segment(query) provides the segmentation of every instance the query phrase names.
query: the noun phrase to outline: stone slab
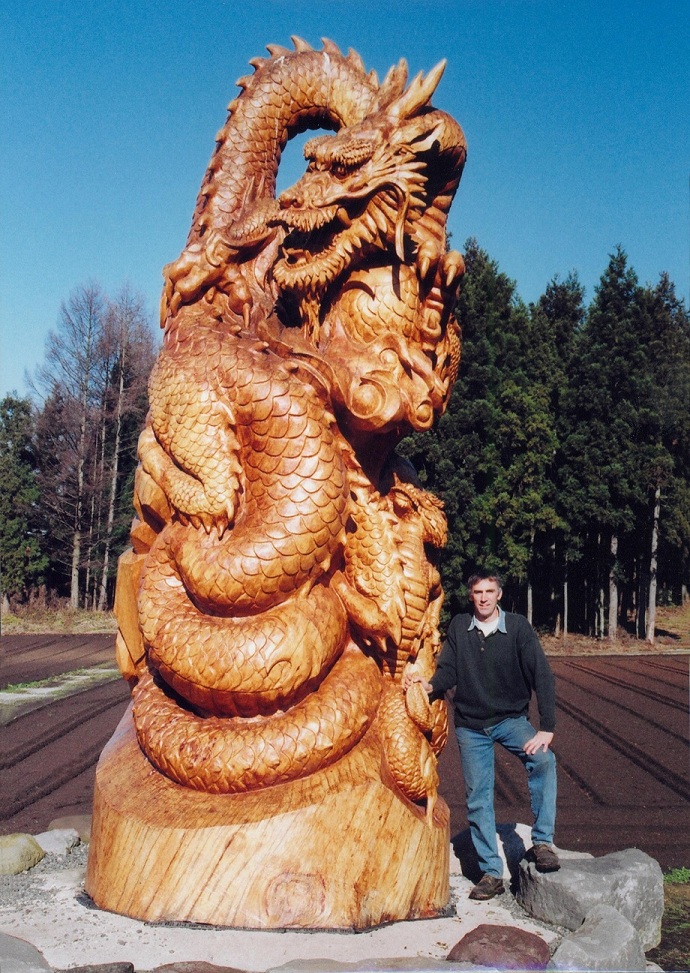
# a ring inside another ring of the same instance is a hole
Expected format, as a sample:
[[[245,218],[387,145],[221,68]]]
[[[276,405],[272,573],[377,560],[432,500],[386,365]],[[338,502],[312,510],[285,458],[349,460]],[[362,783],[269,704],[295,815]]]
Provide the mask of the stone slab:
[[[18,938],[0,932],[0,968],[3,973],[45,973],[51,969],[42,954],[30,943]]]
[[[588,914],[582,926],[570,936],[564,938],[552,957],[547,969],[554,971],[568,970],[621,971],[628,973],[645,973],[646,961],[639,936],[635,928],[620,912],[608,905],[603,904],[594,907]]]
[[[518,900],[528,913],[537,918],[575,930],[581,926],[589,912],[598,905],[605,904],[616,909],[631,922],[638,932],[644,949],[649,950],[659,943],[664,901],[662,871],[656,861],[638,849],[628,849],[593,859],[564,860],[558,872],[544,874],[537,872],[533,862],[520,862]]]

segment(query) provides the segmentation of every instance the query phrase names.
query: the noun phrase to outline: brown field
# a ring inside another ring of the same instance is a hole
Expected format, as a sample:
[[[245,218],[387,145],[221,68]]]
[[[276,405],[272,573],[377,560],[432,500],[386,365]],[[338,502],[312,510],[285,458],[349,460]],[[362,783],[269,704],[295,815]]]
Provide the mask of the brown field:
[[[653,654],[635,654],[627,644],[615,655],[590,654],[552,654],[559,699],[559,722],[554,747],[559,763],[559,808],[556,841],[560,847],[600,854],[637,846],[657,859],[664,870],[690,865],[690,780],[688,776],[688,655],[683,653],[684,637],[670,634],[670,645],[659,645]],[[124,681],[116,679],[14,716],[3,728],[1,833],[43,831],[52,819],[71,813],[90,813],[95,766],[100,753],[125,710],[129,693]],[[4,657],[2,687],[47,679],[72,670],[113,662],[113,634],[95,635],[7,635],[1,640]],[[531,821],[525,781],[519,762],[500,751],[497,756],[497,819],[503,823]],[[441,790],[451,809],[452,834],[465,829],[463,790],[456,743],[453,734],[440,760]]]

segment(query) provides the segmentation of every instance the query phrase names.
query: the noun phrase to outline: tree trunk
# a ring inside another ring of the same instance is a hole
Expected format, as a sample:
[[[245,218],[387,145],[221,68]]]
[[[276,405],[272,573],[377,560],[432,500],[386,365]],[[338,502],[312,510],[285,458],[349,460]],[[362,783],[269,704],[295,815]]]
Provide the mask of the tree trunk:
[[[79,566],[81,555],[81,537],[79,529],[75,529],[72,540],[71,576],[70,593],[70,606],[75,610],[79,608]]]
[[[556,567],[556,560],[557,554],[556,543],[554,539],[550,546],[551,567],[550,590],[549,596],[550,598],[550,619],[553,619],[554,627],[554,636],[559,638],[561,625],[561,613],[558,607],[557,600],[558,596],[557,589],[557,581],[558,573]]]
[[[657,485],[655,492],[651,544],[649,575],[649,588],[646,633],[646,641],[653,644],[655,639],[657,580],[658,542],[661,494],[661,486]]]
[[[529,559],[529,563],[527,571],[527,619],[531,625],[533,622],[533,589],[531,577],[531,568],[534,558],[534,552],[535,532],[533,529],[530,536]]]
[[[568,635],[568,582],[566,579],[563,584],[563,618],[562,633],[564,640]]]
[[[77,466],[77,491],[75,511],[75,519],[72,546],[70,597],[70,605],[75,610],[79,608],[79,571],[81,559],[83,510],[84,502],[84,474],[86,447],[86,413],[87,405],[85,392],[82,404],[83,412],[80,424],[79,451]]]
[[[110,482],[110,488],[102,570],[98,607],[101,612],[107,608],[107,586],[109,562],[112,539],[117,491],[117,482],[121,444],[122,411],[124,392],[124,344],[123,342],[120,359],[118,396],[116,409],[115,434]]]
[[[605,633],[605,592],[603,584],[603,568],[601,552],[602,546],[602,538],[600,532],[597,536],[596,551],[595,580],[596,587],[595,606],[595,637],[599,639],[604,637]]]
[[[646,618],[647,596],[646,575],[638,558],[638,581],[637,602],[636,633],[637,637],[641,639],[645,638],[646,632]]]
[[[79,608],[79,572],[81,556],[85,490],[85,470],[87,454],[87,436],[89,405],[89,394],[91,390],[94,348],[97,325],[93,294],[86,294],[86,318],[84,332],[83,357],[83,370],[79,378],[79,402],[81,411],[80,418],[79,444],[77,462],[77,490],[74,531],[72,549],[71,582],[70,599],[71,607],[75,609]]]
[[[611,537],[610,548],[611,561],[609,572],[609,598],[608,621],[608,635],[610,641],[617,641],[618,617],[618,585],[616,577],[616,571],[618,547],[618,536],[614,532]]]
[[[564,567],[563,594],[563,639],[567,638],[569,621],[569,602],[568,579],[568,562],[566,556]]]
[[[94,456],[94,501],[92,507],[92,512],[90,536],[90,583],[91,587],[90,606],[92,610],[96,610],[99,597],[100,583],[100,571],[98,561],[98,553],[101,547],[104,494],[106,489],[106,455],[107,421],[108,377],[110,371],[109,358],[106,358],[103,370],[105,376],[103,386],[100,408],[100,448],[98,452],[98,457]]]
[[[88,610],[94,608],[94,601],[92,587],[93,563],[95,524],[95,519],[96,491],[92,488],[90,507],[88,538],[86,552],[85,578],[84,585],[84,608]],[[97,480],[96,481],[95,459],[93,472],[94,478],[93,486],[95,487]]]

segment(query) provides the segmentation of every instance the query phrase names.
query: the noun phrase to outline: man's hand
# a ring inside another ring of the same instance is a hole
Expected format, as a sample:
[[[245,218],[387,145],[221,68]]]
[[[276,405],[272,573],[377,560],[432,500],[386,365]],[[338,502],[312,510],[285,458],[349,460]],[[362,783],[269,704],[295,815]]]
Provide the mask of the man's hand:
[[[527,741],[523,748],[524,752],[529,755],[535,754],[540,750],[547,751],[553,739],[554,733],[543,731],[538,731],[534,737]]]
[[[401,681],[403,691],[406,692],[412,683],[418,682],[422,684],[423,689],[429,694],[432,692],[432,687],[430,683],[423,679],[423,677],[417,673],[404,671]]]

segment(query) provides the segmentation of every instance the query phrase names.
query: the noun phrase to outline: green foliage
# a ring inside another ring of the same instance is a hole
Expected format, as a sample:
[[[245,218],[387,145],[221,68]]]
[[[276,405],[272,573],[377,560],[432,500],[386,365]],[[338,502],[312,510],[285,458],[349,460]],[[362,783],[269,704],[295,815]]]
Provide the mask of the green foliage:
[[[3,595],[15,595],[39,583],[47,566],[47,558],[42,552],[38,505],[39,491],[36,478],[31,401],[8,395],[0,403],[0,500],[0,558],[2,563],[1,590]]]
[[[465,607],[465,578],[478,563],[503,575],[506,606],[524,611],[530,594],[536,625],[556,628],[563,622],[567,585],[570,630],[592,631],[595,611],[601,613],[609,579],[622,589],[621,619],[641,612],[651,569],[650,553],[655,508],[659,506],[658,579],[660,596],[666,602],[679,601],[690,580],[690,317],[666,275],[654,286],[641,287],[621,247],[614,251],[588,308],[577,275],[552,279],[535,305],[524,305],[513,282],[472,238],[465,246],[466,271],[455,310],[464,337],[460,373],[446,412],[431,430],[405,439],[399,449],[416,467],[423,485],[443,499],[450,533],[440,564],[446,596],[444,618]],[[125,290],[112,302],[96,288],[81,288],[63,310],[58,332],[51,335],[41,379],[46,395],[36,416],[28,402],[9,397],[2,405],[0,454],[3,591],[19,591],[44,579],[58,593],[69,593],[78,539],[80,604],[103,605],[105,591],[111,599],[118,553],[128,544],[137,439],[146,411],[146,379],[154,358],[152,337],[139,300]],[[619,543],[614,561],[611,538]]]
[[[461,369],[447,412],[432,431],[408,438],[400,448],[418,468],[423,483],[443,498],[449,522],[449,542],[440,562],[448,599],[447,613],[457,610],[464,597],[463,580],[477,562],[501,573],[516,595],[529,576],[537,537],[562,525],[554,504],[552,465],[557,446],[553,402],[559,393],[555,365],[547,359],[557,357],[553,337],[554,322],[545,311],[537,317],[517,297],[515,283],[505,276],[474,240],[469,240],[465,252],[467,270],[455,312],[464,336]]]
[[[515,285],[473,239],[466,242],[466,272],[455,312],[464,337],[461,370],[447,410],[432,430],[406,438],[399,448],[415,465],[425,486],[442,497],[449,523],[449,541],[440,561],[446,596],[446,617],[464,606],[464,580],[477,562],[502,574],[508,603],[524,610],[528,585],[533,592],[536,624],[555,626],[564,612],[563,585],[569,580],[571,626],[586,630],[591,623],[595,599],[610,573],[625,589],[624,609],[639,601],[650,544],[654,492],[663,484],[659,578],[663,586],[687,585],[690,554],[690,343],[687,313],[665,277],[656,288],[641,288],[622,248],[613,253],[590,307],[584,308],[584,291],[575,274],[551,281],[540,299],[528,308],[519,300]],[[620,539],[618,560],[612,565],[609,550],[613,533]]]
[[[561,454],[559,458],[559,508],[578,549],[586,554],[590,593],[607,586],[609,573],[624,588],[625,602],[641,611],[648,582],[654,499],[657,488],[663,488],[661,525],[662,537],[673,536],[687,569],[687,488],[690,465],[687,461],[690,407],[690,363],[687,316],[665,277],[655,289],[641,288],[622,248],[613,252],[582,327],[575,337],[569,388],[563,403]],[[580,627],[593,617],[593,607],[582,604]],[[614,536],[619,547],[615,563],[608,549]],[[587,576],[580,574],[581,585],[587,584]]]
[[[686,867],[678,867],[680,868],[675,868],[664,874],[664,882],[668,884],[690,884],[690,868]]]

